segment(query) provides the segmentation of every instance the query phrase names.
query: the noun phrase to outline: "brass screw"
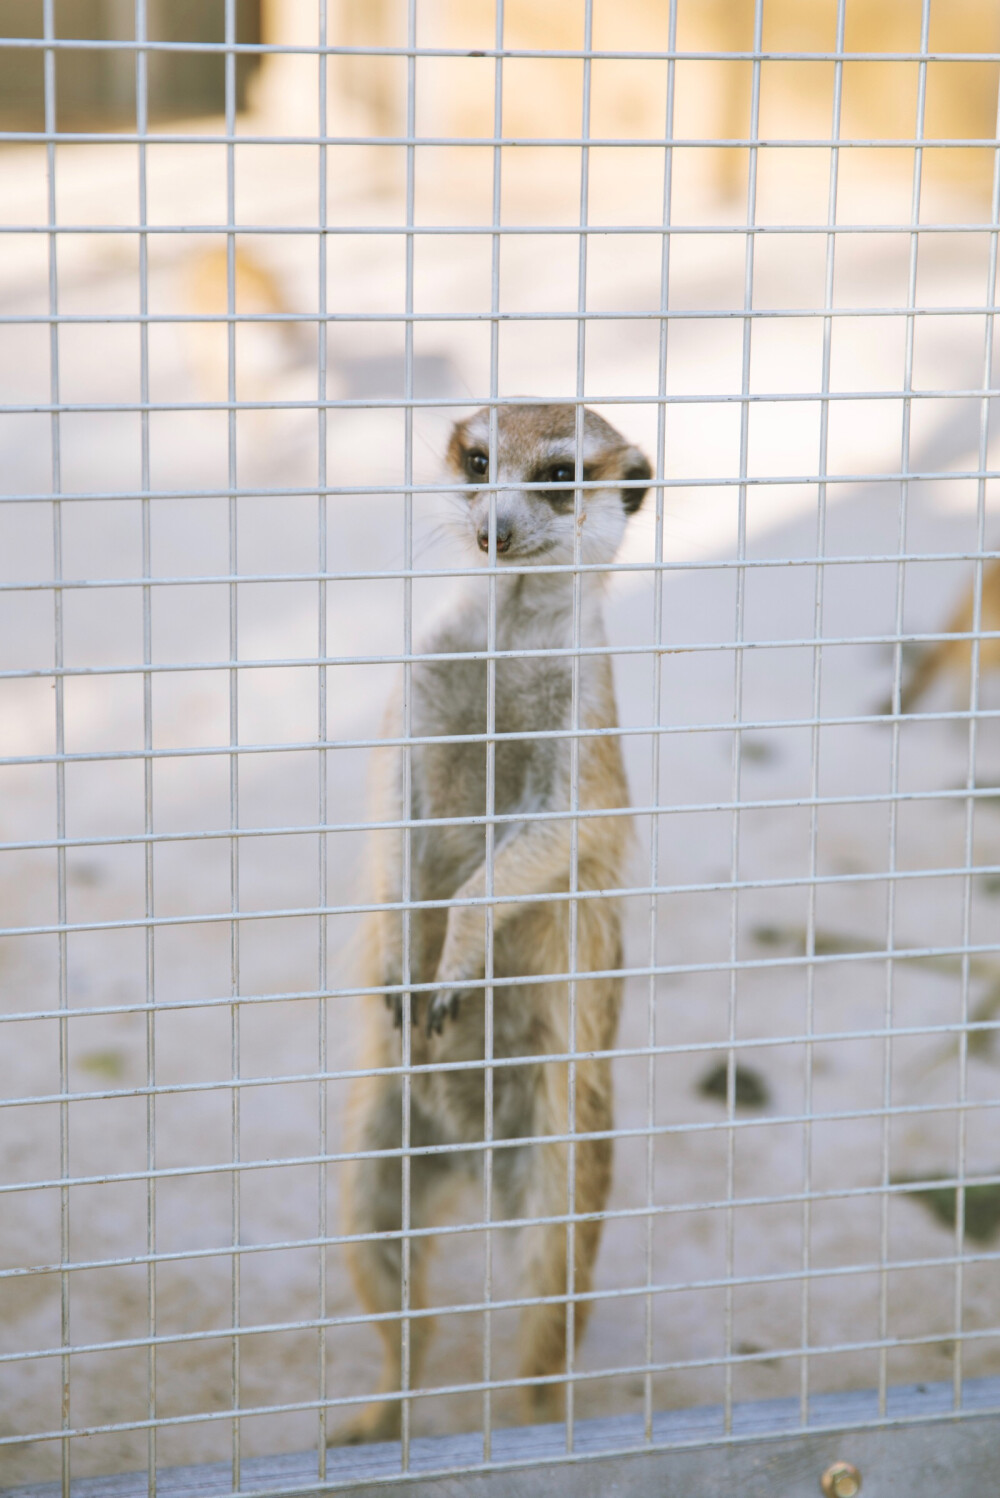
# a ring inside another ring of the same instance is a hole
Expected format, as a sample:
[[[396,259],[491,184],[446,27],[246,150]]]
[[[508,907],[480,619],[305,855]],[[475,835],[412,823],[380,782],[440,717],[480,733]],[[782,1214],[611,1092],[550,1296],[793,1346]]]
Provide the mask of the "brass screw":
[[[861,1475],[857,1468],[847,1461],[836,1461],[823,1473],[820,1485],[825,1498],[855,1498],[861,1488]]]

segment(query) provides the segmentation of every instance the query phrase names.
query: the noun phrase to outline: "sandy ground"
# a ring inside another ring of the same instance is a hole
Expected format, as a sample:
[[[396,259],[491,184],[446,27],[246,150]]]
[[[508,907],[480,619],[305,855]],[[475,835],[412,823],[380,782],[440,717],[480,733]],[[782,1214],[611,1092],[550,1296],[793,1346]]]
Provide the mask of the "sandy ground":
[[[898,1340],[885,1359],[890,1381],[950,1378],[960,1324],[966,1375],[1000,1372],[996,1227],[972,1238],[957,1282],[954,1231],[919,1197],[879,1194],[884,1158],[897,1181],[1000,1168],[994,1109],[998,1088],[996,1040],[981,1037],[963,1073],[949,1035],[837,1040],[841,1033],[957,1023],[964,1000],[960,961],[853,961],[781,966],[803,948],[809,893],[779,886],[740,894],[737,927],[736,1038],[761,1088],[727,1131],[724,1102],[699,1090],[730,1027],[730,976],[710,970],[629,982],[621,1043],[643,1045],[653,1001],[657,1042],[686,1049],[658,1059],[651,1103],[644,1058],[621,1059],[616,1082],[621,1127],[685,1126],[654,1137],[652,1231],[634,1214],[609,1221],[597,1273],[601,1291],[643,1289],[651,1256],[653,1348],[655,1404],[669,1408],[721,1398],[729,1243],[735,1398],[797,1393],[805,1334],[814,1391],[871,1386],[880,1375],[879,1335]],[[139,927],[69,936],[67,966],[70,1167],[69,1244],[71,1315],[72,1371],[72,1427],[141,1422],[149,1416],[147,1351],[124,1344],[147,1335],[151,1284],[142,1257],[155,1230],[156,1404],[160,1464],[226,1458],[231,1448],[232,1178],[232,1133],[231,945],[226,922],[159,928],[151,951],[159,1013],[146,1025],[146,947]],[[699,727],[732,720],[733,652],[684,649],[734,637],[734,556],[738,491],[698,481],[739,473],[739,406],[677,404],[668,409],[665,519],[664,556],[689,567],[668,574],[664,594],[663,722],[686,731],[660,735],[659,897],[655,957],[678,966],[726,962],[732,935],[730,880],[732,815],[706,808],[732,799],[731,734]],[[239,1045],[240,1090],[241,1183],[239,1324],[277,1328],[319,1317],[321,1193],[330,1232],[337,1226],[339,1168],[287,1163],[317,1154],[323,1108],[318,1063],[319,984],[317,919],[287,915],[241,925]],[[240,743],[291,747],[240,760],[239,825],[274,832],[239,844],[241,910],[292,912],[317,902],[318,794],[317,723],[317,669],[284,665],[240,674]],[[238,428],[239,508],[240,573],[312,573],[317,567],[317,500],[269,493],[316,482],[317,418],[310,410],[242,411]],[[60,1276],[52,1271],[0,1279],[0,1366],[0,1485],[57,1475],[59,1377]],[[96,581],[141,573],[139,417],[86,414],[61,419],[63,488],[124,496],[63,505],[63,574]],[[153,413],[149,425],[151,487],[185,495],[151,503],[153,575],[190,580],[228,571],[227,500],[202,495],[227,483],[226,413]],[[66,766],[67,836],[124,837],[143,832],[143,765],[143,728],[141,675],[72,678],[65,689],[67,751],[112,756]],[[828,955],[885,949],[888,868],[890,808],[870,801],[822,809],[816,844],[816,895],[817,946]],[[893,631],[898,569],[888,560],[825,569],[823,633],[820,710],[825,719],[874,712],[891,684],[892,648],[853,641]],[[810,793],[811,732],[767,725],[812,714],[814,650],[794,643],[745,655],[743,801],[793,801]],[[52,683],[42,678],[0,683],[0,833],[5,844],[54,835],[55,769],[23,761],[55,750]],[[641,1409],[645,1352],[645,1296],[599,1300],[580,1358],[579,1414]],[[318,585],[291,580],[239,587],[238,654],[261,661],[316,656]],[[223,583],[153,589],[151,658],[159,664],[227,659],[230,599]],[[172,750],[229,743],[228,674],[208,667],[152,678],[152,745]],[[293,1327],[240,1338],[241,1405],[257,1409],[317,1400],[320,1334]],[[142,661],[141,591],[132,587],[66,593],[65,662],[104,667]],[[158,843],[152,864],[156,916],[187,918],[230,910],[230,843],[220,838]],[[134,402],[140,386],[135,324],[60,330],[63,399]],[[154,830],[188,834],[229,826],[228,758],[204,753],[153,761]],[[69,921],[140,921],[144,907],[143,847],[129,842],[67,853]],[[135,242],[78,235],[60,245],[62,311],[136,312]],[[330,482],[374,486],[401,480],[402,422],[398,412],[331,412],[327,446]],[[489,309],[489,239],[433,237],[417,242],[415,304],[419,310]],[[388,653],[402,646],[401,584],[375,581],[329,585],[326,638],[332,655]],[[125,150],[59,152],[62,222],[128,223],[134,213],[134,169]],[[576,307],[576,241],[554,236],[505,242],[501,281],[504,311]],[[242,221],[309,225],[317,214],[310,154],[248,151],[238,177]],[[399,237],[330,240],[330,308],[399,311],[404,277]],[[402,564],[400,500],[367,493],[329,500],[330,564],[349,571]],[[501,391],[558,395],[574,388],[576,330],[570,322],[503,326]],[[739,391],[741,324],[737,318],[671,326],[668,389],[678,395]],[[878,796],[891,788],[891,731],[880,723],[821,728],[817,784],[823,796]],[[330,394],[370,398],[402,393],[400,326],[342,324],[330,336]],[[830,486],[826,554],[888,556],[898,549],[899,488],[860,482]],[[733,234],[677,239],[671,269],[673,307],[740,308],[745,240]],[[150,215],[159,222],[213,223],[223,216],[221,152],[154,151]],[[586,387],[597,398],[656,391],[657,325],[611,320],[588,330]],[[810,810],[792,804],[742,813],[738,876],[762,882],[810,874]],[[746,573],[745,638],[807,640],[814,631],[816,568],[785,565]],[[748,557],[791,560],[816,554],[816,488],[791,482],[749,489]],[[489,388],[486,324],[417,327],[417,392],[458,399]],[[591,241],[588,305],[612,312],[657,306],[660,245],[653,235]],[[901,403],[857,401],[830,408],[830,472],[875,473],[899,467]],[[861,318],[834,327],[832,388],[843,392],[899,388],[904,350],[903,322]],[[220,347],[178,323],[150,330],[152,401],[220,398]],[[751,384],[757,392],[819,389],[823,328],[812,318],[755,325]],[[976,482],[913,482],[905,538],[910,551],[947,554],[976,546]],[[793,478],[816,470],[818,406],[755,405],[750,427],[750,475]],[[914,386],[973,389],[982,376],[982,318],[957,314],[916,323]],[[966,804],[955,799],[898,805],[896,866],[914,874],[963,866]],[[897,947],[960,945],[967,883],[954,876],[900,881],[893,910]],[[755,306],[822,307],[825,244],[821,236],[758,241]],[[888,234],[839,243],[837,306],[904,304],[908,241]],[[312,348],[239,329],[240,396],[293,401],[316,393]],[[59,1005],[57,938],[47,934],[0,939],[0,999],[5,1013],[49,1014]],[[940,236],[921,243],[920,305],[980,306],[988,264],[982,236]],[[0,1269],[59,1263],[59,1193],[50,1186],[2,1197]],[[955,789],[965,783],[969,736],[964,723],[931,721],[900,732],[899,789]],[[49,1181],[60,1175],[59,1104],[27,1101],[2,1112],[5,1182]],[[51,1099],[60,1087],[58,1022],[28,1017],[3,1027],[3,1097]],[[917,471],[976,467],[977,402],[915,402],[910,462]],[[47,926],[58,918],[54,853],[0,853],[0,907],[5,928]],[[53,658],[52,593],[0,592],[0,667],[45,667]],[[52,577],[51,507],[24,502],[0,507],[0,569],[5,582]],[[347,666],[330,671],[327,732],[333,741],[374,735],[392,670]],[[0,465],[7,494],[50,491],[49,416],[0,414]],[[654,223],[660,173],[619,155],[595,166],[594,220]],[[47,328],[6,326],[0,353],[0,401],[48,399]],[[908,566],[904,615],[909,630],[938,628],[971,575],[968,562]],[[457,1385],[480,1378],[482,1318],[442,1315],[427,1383]],[[363,1393],[376,1379],[376,1337],[352,1324],[326,1333],[327,1395]],[[295,236],[250,242],[296,311],[315,305],[315,241]],[[16,239],[0,273],[3,313],[46,309],[45,240]],[[440,1304],[476,1302],[482,1291],[482,1236],[443,1239],[433,1287]],[[427,180],[420,200],[423,223],[480,222],[489,193],[481,163],[467,180]],[[612,641],[632,646],[652,639],[652,583],[642,572],[616,577],[607,606]],[[166,236],[150,243],[150,310],[183,308],[193,245]],[[75,1439],[72,1470],[88,1475],[146,1465],[142,1428]],[[309,1448],[318,1416],[310,1410],[242,1418],[246,1454]],[[367,753],[334,748],[326,767],[329,823],[359,820]],[[23,151],[3,160],[5,220],[41,220],[43,158]],[[823,221],[827,178],[814,164],[761,206],[774,220]],[[512,186],[507,221],[570,223],[576,210],[525,168]],[[337,177],[331,222],[399,222],[399,197]],[[616,661],[623,724],[650,724],[651,657]],[[638,1134],[618,1146],[613,1208],[646,1204],[646,1139]],[[476,1428],[481,1401],[471,1394],[415,1402],[417,1432]],[[356,900],[362,835],[329,836],[329,903]],[[452,557],[441,499],[415,502],[418,561]],[[351,1065],[356,1003],[326,1001],[327,1068]],[[417,478],[433,483],[451,410],[416,416]],[[971,941],[997,941],[998,877],[971,879]],[[654,744],[641,732],[624,740],[635,805],[649,804]],[[900,220],[905,196],[860,182],[850,217]],[[325,1249],[327,1316],[356,1313],[340,1249]],[[1000,865],[1000,815],[988,800],[975,816],[974,863]],[[730,224],[739,214],[679,179],[680,218]],[[349,984],[350,916],[329,920],[329,986]],[[967,1001],[987,1012],[1000,980],[1000,954],[971,962]],[[628,906],[627,961],[649,962],[649,901]],[[656,443],[654,406],[605,411],[648,450]],[[1000,733],[990,720],[979,731],[978,781],[1000,781]],[[156,1201],[139,1174],[148,1166],[145,1083],[170,1090],[155,1101]],[[494,1313],[496,1372],[513,1373],[516,1318]],[[626,540],[627,560],[653,557],[652,503]],[[729,1169],[740,1200],[818,1194],[807,1213],[799,1200],[721,1210]],[[414,586],[415,627],[447,602],[447,584]],[[343,1083],[326,1087],[329,1148],[339,1148]],[[638,819],[634,883],[649,879],[649,817]],[[943,682],[928,707],[960,704],[962,684]],[[496,1295],[518,1291],[501,1243]],[[957,223],[982,210],[956,200],[943,209]],[[793,1122],[805,1106],[810,1055],[812,1127]],[[989,491],[988,537],[996,544],[996,497]],[[501,1393],[495,1418],[517,1418]],[[887,1092],[900,1114],[879,1118]]]

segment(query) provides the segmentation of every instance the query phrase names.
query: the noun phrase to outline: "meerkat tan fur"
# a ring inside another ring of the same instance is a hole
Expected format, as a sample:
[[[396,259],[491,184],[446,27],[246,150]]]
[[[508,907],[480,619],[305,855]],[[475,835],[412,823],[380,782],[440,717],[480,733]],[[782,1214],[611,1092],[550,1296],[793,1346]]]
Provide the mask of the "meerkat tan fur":
[[[569,983],[530,981],[570,972],[570,902],[527,899],[571,890],[572,820],[563,818],[498,822],[493,861],[493,977],[526,980],[493,988],[494,1056],[525,1056],[524,1066],[499,1066],[493,1075],[493,1137],[502,1140],[609,1131],[613,1122],[609,1060],[584,1058],[575,1064],[575,1120],[570,1117],[567,1064],[545,1056],[609,1050],[615,1041],[621,992],[620,910],[614,897],[579,901],[575,972],[605,974],[576,981],[575,1037],[570,1034]],[[496,650],[565,651],[574,646],[574,581],[571,573],[533,573],[529,564],[573,564],[576,526],[583,564],[611,562],[652,473],[645,457],[596,413],[584,411],[580,475],[576,467],[576,412],[572,406],[511,405],[498,409],[496,479],[490,473],[490,417],[486,409],[455,425],[446,457],[455,481],[469,485],[461,498],[470,540],[479,554],[489,551],[489,484],[496,483]],[[495,661],[496,733],[524,735],[495,744],[495,814],[510,817],[571,811],[571,739],[536,735],[573,728],[572,655],[540,655]],[[440,985],[410,996],[412,1064],[481,1061],[485,1055],[485,918],[483,904],[412,910],[409,983]],[[346,1231],[388,1235],[350,1244],[352,1275],[364,1307],[387,1318],[376,1323],[385,1347],[380,1395],[400,1390],[401,1242],[402,1173],[399,1154],[352,1161],[346,1188]],[[487,749],[482,740],[412,747],[411,819],[481,818],[487,810]],[[488,664],[472,659],[416,662],[411,669],[413,737],[486,734]],[[411,831],[411,897],[414,902],[480,899],[487,893],[486,827],[467,823]],[[367,1015],[363,1067],[400,1065],[404,922],[398,909],[372,916],[366,934]],[[558,1218],[568,1211],[568,1145],[555,1140],[495,1150],[495,1218]],[[412,1075],[410,1146],[465,1144],[484,1139],[484,1070],[473,1068]],[[563,1390],[552,1378],[566,1368],[567,1306],[558,1300],[524,1309],[518,1341],[529,1419],[556,1417]],[[349,1108],[349,1146],[361,1152],[400,1150],[403,1090],[399,1076],[359,1078]],[[580,820],[577,825],[576,888],[583,892],[620,888],[630,830],[625,815]],[[482,1176],[482,1151],[413,1155],[410,1167],[410,1226],[433,1227],[450,1186]],[[618,740],[614,734],[578,739],[578,807],[583,810],[627,807],[627,789]],[[540,1298],[567,1295],[567,1232],[564,1222],[522,1228],[523,1292]],[[420,647],[424,655],[487,650],[487,582],[480,576],[452,615]],[[576,726],[583,730],[615,728],[617,722],[610,659],[601,653],[579,656]],[[575,1214],[600,1212],[610,1185],[611,1143],[605,1136],[575,1145]],[[374,900],[388,905],[402,901],[403,833],[383,830],[373,835]],[[375,819],[404,818],[402,749],[377,750]],[[603,573],[579,574],[579,645],[602,646]],[[388,1439],[400,1432],[400,1400],[377,1399],[340,1439]],[[574,1229],[573,1292],[588,1292],[602,1224],[583,1220]],[[411,1238],[410,1307],[425,1307],[429,1237]],[[430,1320],[410,1321],[410,1383],[418,1384]],[[402,736],[399,693],[384,723],[387,738]],[[587,1300],[575,1304],[574,1336],[583,1335]],[[573,490],[580,477],[604,486]],[[504,565],[530,568],[504,575]]]
[[[968,638],[946,638],[930,646],[922,653],[901,692],[900,711],[907,714],[927,692],[938,677],[949,671],[964,678],[966,696],[972,655],[972,641]],[[983,567],[980,616],[980,630],[988,632],[1000,631],[1000,561],[994,561]],[[949,635],[969,636],[974,628],[974,590],[971,584],[945,628]],[[979,666],[981,671],[1000,668],[1000,639],[986,638],[979,643]]]

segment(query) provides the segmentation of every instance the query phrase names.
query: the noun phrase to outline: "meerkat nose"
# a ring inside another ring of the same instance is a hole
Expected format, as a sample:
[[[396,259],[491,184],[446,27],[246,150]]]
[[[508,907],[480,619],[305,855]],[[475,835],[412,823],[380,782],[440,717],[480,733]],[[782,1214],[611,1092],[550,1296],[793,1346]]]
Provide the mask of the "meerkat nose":
[[[508,551],[511,543],[512,533],[510,528],[498,526],[496,533],[496,549],[499,554]],[[488,552],[489,546],[489,536],[488,527],[481,527],[477,535],[478,545],[481,551]]]

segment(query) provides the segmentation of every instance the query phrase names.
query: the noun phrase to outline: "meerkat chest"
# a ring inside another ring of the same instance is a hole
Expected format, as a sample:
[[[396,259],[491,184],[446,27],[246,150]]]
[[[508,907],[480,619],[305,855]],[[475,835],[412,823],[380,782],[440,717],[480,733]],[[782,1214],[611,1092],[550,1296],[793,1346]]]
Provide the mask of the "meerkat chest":
[[[418,735],[445,739],[441,744],[422,744],[415,753],[417,777],[424,808],[418,815],[481,815],[487,810],[488,752],[485,740],[491,726],[498,737],[494,749],[494,799],[496,811],[522,810],[551,794],[561,740],[546,736],[569,727],[572,708],[572,677],[567,659],[498,659],[491,674],[484,660],[437,662],[415,672],[414,693]]]
[[[416,820],[433,819],[433,825],[413,836],[415,882],[426,896],[447,897],[486,857],[486,828],[481,818],[492,813],[510,818],[541,810],[568,809],[568,781],[559,774],[560,755],[566,756],[565,740],[548,734],[570,726],[572,693],[570,670],[563,662],[532,660],[497,660],[492,682],[484,660],[440,662],[414,671],[415,732],[421,737],[441,737],[442,743],[423,743],[413,749],[412,782],[412,814]],[[491,715],[497,736],[491,772],[485,740]],[[499,824],[495,832],[498,843],[511,833],[515,823]],[[495,705],[492,716],[487,710],[491,689]]]

